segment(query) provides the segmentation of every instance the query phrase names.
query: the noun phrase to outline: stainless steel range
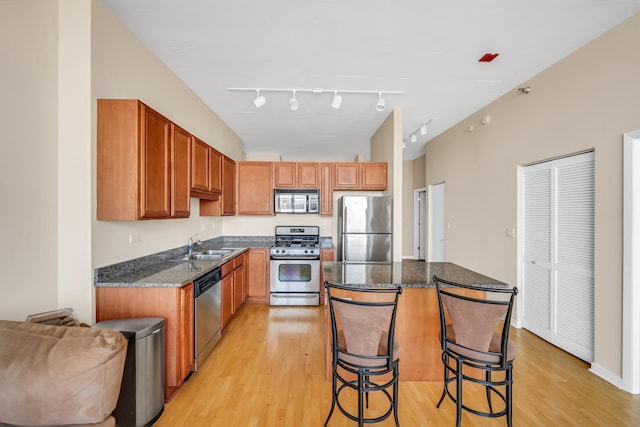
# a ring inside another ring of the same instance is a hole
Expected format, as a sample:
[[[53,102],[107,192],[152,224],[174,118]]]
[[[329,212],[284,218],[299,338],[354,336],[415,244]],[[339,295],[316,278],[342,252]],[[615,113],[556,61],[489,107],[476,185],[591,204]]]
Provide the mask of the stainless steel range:
[[[320,261],[319,226],[276,226],[275,233],[275,243],[270,250],[270,305],[319,305],[320,279]]]

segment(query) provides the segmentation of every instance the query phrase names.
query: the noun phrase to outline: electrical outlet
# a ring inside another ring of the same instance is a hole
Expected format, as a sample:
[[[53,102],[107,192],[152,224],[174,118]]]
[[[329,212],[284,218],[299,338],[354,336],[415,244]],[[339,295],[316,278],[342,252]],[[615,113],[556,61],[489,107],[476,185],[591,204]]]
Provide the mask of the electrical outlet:
[[[140,241],[141,239],[141,238],[140,234],[136,233],[137,234],[130,234],[129,237],[129,243],[135,243]]]
[[[515,236],[515,229],[510,227],[507,227],[507,237],[512,238],[516,237]]]
[[[206,228],[206,224],[203,223],[201,226],[201,230],[204,232],[205,232],[207,227]]]

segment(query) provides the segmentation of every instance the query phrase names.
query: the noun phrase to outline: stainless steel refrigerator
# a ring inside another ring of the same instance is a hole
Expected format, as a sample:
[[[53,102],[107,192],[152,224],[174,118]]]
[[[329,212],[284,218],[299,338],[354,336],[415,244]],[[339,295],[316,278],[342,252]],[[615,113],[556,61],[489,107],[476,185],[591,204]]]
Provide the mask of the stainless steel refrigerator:
[[[337,259],[341,261],[358,263],[369,262],[388,263],[392,262],[392,197],[354,196],[343,196],[338,199],[337,250]]]

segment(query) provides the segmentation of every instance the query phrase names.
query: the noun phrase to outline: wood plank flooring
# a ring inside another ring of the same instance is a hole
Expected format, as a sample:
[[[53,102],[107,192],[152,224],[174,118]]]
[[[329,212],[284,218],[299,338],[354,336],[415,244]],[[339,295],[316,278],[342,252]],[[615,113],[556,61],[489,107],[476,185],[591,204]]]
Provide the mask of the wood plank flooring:
[[[289,307],[282,308],[259,304],[245,304],[225,331],[221,341],[199,370],[191,376],[173,400],[165,405],[165,412],[155,425],[159,427],[187,426],[192,427],[279,427],[322,426],[330,407],[332,383],[324,381],[323,312],[320,307],[303,308]],[[541,340],[527,331],[513,329],[512,337],[517,346],[514,374],[514,426],[640,426],[640,397],[625,393],[588,371],[587,364]],[[442,382],[401,382],[399,390],[399,416],[401,427],[455,426],[455,404],[447,399],[438,410],[435,406],[442,390]],[[491,420],[464,413],[462,426],[506,426],[504,418]],[[484,392],[465,385],[465,399],[479,405],[486,404]],[[330,422],[331,427],[354,426],[358,424],[347,419],[336,409]],[[382,427],[395,425],[392,417],[376,425]],[[380,409],[381,402],[372,399],[370,406],[372,410]]]

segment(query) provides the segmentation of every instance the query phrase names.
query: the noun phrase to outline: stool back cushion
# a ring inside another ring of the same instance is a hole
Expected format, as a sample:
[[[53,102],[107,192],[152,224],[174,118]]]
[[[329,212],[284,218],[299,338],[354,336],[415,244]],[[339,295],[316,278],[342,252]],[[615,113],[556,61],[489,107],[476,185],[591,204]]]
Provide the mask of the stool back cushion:
[[[0,423],[20,425],[47,425],[92,424],[102,423],[109,418],[116,405],[119,394],[126,354],[127,342],[123,335],[116,331],[83,327],[54,326],[35,323],[7,321],[0,320]]]

